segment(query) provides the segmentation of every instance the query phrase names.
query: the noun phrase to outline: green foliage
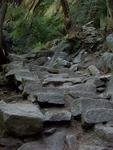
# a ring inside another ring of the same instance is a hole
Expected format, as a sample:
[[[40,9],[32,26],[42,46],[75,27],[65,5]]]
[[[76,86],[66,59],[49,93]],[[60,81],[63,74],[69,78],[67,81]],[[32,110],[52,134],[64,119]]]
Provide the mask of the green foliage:
[[[34,51],[36,52],[41,50],[40,49],[44,48],[44,44],[40,42],[38,42],[37,44],[36,42],[35,49]]]
[[[101,26],[100,25],[100,18],[104,16],[106,17],[107,16],[107,12],[106,1],[104,0],[81,0],[78,5],[74,4],[75,5],[71,6],[71,9],[74,20],[76,20],[76,23],[80,24],[84,24],[90,21],[94,21],[94,25],[97,27]]]
[[[21,53],[25,52],[25,50],[34,48],[41,49],[43,46],[45,42],[50,41],[56,38],[62,37],[63,33],[64,25],[63,13],[60,10],[56,12],[49,16],[47,12],[50,12],[47,10],[54,10],[55,5],[57,9],[57,5],[59,2],[59,0],[57,4],[57,0],[43,0],[37,10],[37,7],[33,13],[31,13],[19,6],[16,6],[10,5],[8,11],[6,19],[6,26],[7,24],[9,30],[9,34],[17,44],[17,47],[15,48],[16,52]],[[93,21],[94,22],[94,26],[99,27],[100,27],[100,24],[105,24],[105,19],[107,14],[106,1],[104,0],[80,0],[78,5],[76,4],[74,0],[70,0],[70,8],[72,15],[72,16],[77,24],[82,24],[82,25],[89,22],[89,21]]]
[[[7,16],[7,18],[9,21],[8,25],[10,29],[10,30],[9,34],[18,45],[18,48],[16,48],[16,51],[19,53],[23,52],[30,47],[30,48],[34,48],[37,47],[37,42],[38,44],[38,47],[40,47],[40,44],[38,43],[43,43],[42,44],[46,42],[62,36],[61,31],[62,28],[63,30],[63,23],[56,17],[50,18],[46,18],[48,17],[38,15],[30,16],[30,14],[28,14],[27,10],[23,9],[20,7],[15,7],[15,8],[11,5],[10,5]]]

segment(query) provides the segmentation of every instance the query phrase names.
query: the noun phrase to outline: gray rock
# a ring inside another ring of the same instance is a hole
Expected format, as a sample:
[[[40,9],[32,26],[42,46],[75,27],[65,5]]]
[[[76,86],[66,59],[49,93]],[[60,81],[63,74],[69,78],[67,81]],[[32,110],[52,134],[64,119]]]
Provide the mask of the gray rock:
[[[35,142],[31,142],[23,144],[20,148],[16,149],[19,150],[47,150],[46,148],[46,144],[45,146],[44,143],[41,141],[36,142],[38,141],[33,141]]]
[[[45,65],[48,60],[48,58],[43,56],[41,58],[40,56],[37,60],[37,64],[38,66],[42,66]]]
[[[82,79],[80,78],[48,78],[43,81],[43,85],[52,84],[56,85],[54,84],[58,85],[56,84],[62,84],[66,82],[72,82],[74,84],[82,83]]]
[[[70,52],[72,48],[71,44],[69,43],[63,42],[59,44],[58,45],[58,46],[52,48],[53,51],[66,52],[70,53]]]
[[[76,135],[68,134],[66,137],[66,150],[78,150],[78,146],[77,139],[75,136]]]
[[[64,100],[64,96],[63,92],[59,90],[59,92],[56,92],[56,90],[50,93],[50,92],[43,93],[45,92],[40,92],[35,94],[34,96],[36,97],[37,101],[43,104],[44,103],[49,104],[53,105],[52,104],[56,105],[54,104],[59,105],[64,105],[65,104]]]
[[[46,136],[54,134],[57,130],[57,128],[52,128],[44,130],[44,133]]]
[[[87,92],[83,91],[82,92],[80,91],[76,91],[78,90],[74,91],[70,91],[66,93],[71,96],[71,97],[75,99],[78,98],[83,97],[87,98],[100,99],[109,99],[108,95],[98,95],[94,92],[89,92],[85,91]]]
[[[103,54],[99,60],[98,65],[98,66],[102,71],[106,73],[112,71],[113,67],[113,53],[107,52],[103,53]]]
[[[105,87],[100,87],[98,88],[97,89],[98,94],[99,93],[103,93],[105,91]]]
[[[6,78],[10,80],[10,79],[14,78],[15,80],[15,82],[19,82],[20,83],[28,81],[32,81],[39,80],[38,76],[34,76],[36,75],[32,73],[27,69],[18,69],[18,68],[14,70],[10,70],[6,75]]]
[[[25,68],[22,61],[14,61],[10,63],[9,63],[6,68],[5,71],[8,72],[8,71],[16,69],[17,71],[17,69],[21,69]]]
[[[78,69],[78,64],[75,64],[71,66],[70,69],[72,71],[76,72]]]
[[[83,113],[82,116],[83,122],[87,123],[88,124],[93,124],[100,123],[104,122],[113,121],[113,109],[103,108],[97,108],[95,109],[91,109]]]
[[[17,136],[27,136],[34,135],[40,132],[41,132],[43,125],[44,116],[38,107],[32,104],[24,103],[17,103],[7,104],[2,101],[0,103],[0,115],[2,119],[3,120],[0,120],[5,127],[7,131],[11,133],[16,135]]]
[[[37,93],[37,90],[41,88],[41,84],[40,81],[28,81],[30,82],[26,82],[24,86],[23,93],[24,96],[32,95],[33,96],[36,91]]]
[[[113,150],[110,148],[104,147],[93,145],[80,145],[78,150]]]
[[[83,98],[82,98],[78,100],[82,101],[81,102],[82,113],[87,112],[89,110],[100,108],[104,108],[113,109],[113,103],[109,102],[108,100],[98,99]]]
[[[110,80],[112,76],[111,74],[106,74],[108,75],[103,75],[99,77],[99,79],[105,82],[110,81]]]
[[[79,55],[75,57],[73,61],[73,64],[79,64],[81,61],[81,55]]]
[[[69,68],[71,66],[70,62],[61,58],[58,58],[54,61],[53,66],[53,67],[58,68],[62,66]]]
[[[62,85],[65,87],[72,86],[74,84],[71,82],[67,82]]]
[[[81,105],[81,101],[76,99],[76,101],[73,101],[70,106],[71,110],[72,117],[73,116],[75,117],[81,115],[82,111]]]
[[[94,83],[96,86],[96,88],[103,87],[107,86],[106,85],[106,83],[98,78],[96,78],[94,82]]]
[[[107,46],[108,44],[109,49],[113,51],[113,34],[109,34],[106,38]]]
[[[94,129],[94,130],[99,137],[108,142],[112,142],[113,140],[113,127],[111,126],[110,126],[99,124],[100,125],[96,125]]]
[[[68,54],[65,52],[58,51],[54,53],[56,54],[53,55],[53,60],[56,60],[58,57],[63,59],[66,60],[67,60]]]
[[[23,98],[22,95],[14,95],[7,98],[4,98],[4,100],[6,103],[15,102],[23,102]]]
[[[50,58],[54,55],[54,51],[46,49],[43,49],[43,50],[36,52],[36,58],[45,57],[50,57]]]
[[[25,60],[26,55],[21,55],[13,54],[9,54],[9,59],[12,61],[16,61],[23,62],[21,61]]]
[[[87,51],[86,53],[83,49],[74,59],[73,62],[74,64],[78,64],[82,61],[83,61],[86,55],[87,55]]]
[[[86,98],[88,97],[84,98],[86,97],[82,98],[76,99],[71,103],[71,110],[72,116],[76,117],[77,116],[82,114],[83,113],[93,109],[100,108],[106,108],[113,109],[113,104],[112,104],[107,100],[100,99]]]
[[[64,94],[63,90],[57,89],[59,88],[56,88],[52,87],[54,88],[46,87],[41,87],[41,85],[35,82],[28,82],[30,83],[26,83],[24,87],[23,96],[28,97],[28,98],[31,102],[32,100],[38,102],[42,103],[43,104],[63,105],[65,104],[64,98]]]
[[[58,132],[57,132],[51,136],[50,135],[47,139],[48,146],[47,144],[47,150],[63,150],[64,148],[65,141],[64,140],[65,136],[65,132],[64,131],[60,131]]]
[[[82,97],[86,97],[95,98],[96,96],[96,94],[92,92],[82,92],[78,90],[74,91],[71,91],[67,92],[68,95],[75,99],[78,98]]]
[[[0,145],[5,146],[3,147],[8,147],[10,149],[14,149],[12,148],[18,149],[16,148],[22,145],[22,141],[16,138],[10,137],[0,137]]]
[[[62,73],[58,74],[50,74],[45,77],[48,78],[62,78],[60,79],[65,78],[69,78],[69,74],[67,73]]]
[[[100,71],[98,70],[96,66],[92,65],[88,67],[88,69],[90,72],[90,74],[95,76],[98,75],[99,76],[100,75]]]
[[[50,108],[48,109],[44,109],[45,113],[45,119],[43,119],[47,122],[59,122],[70,121],[71,119],[71,112],[68,111],[68,110],[61,108]]]
[[[48,69],[47,67],[47,71],[50,73],[54,74],[58,74],[59,72],[59,70],[54,68],[49,67]]]
[[[63,150],[64,148],[64,139],[65,133],[63,132],[58,132],[54,134],[53,135],[48,137],[49,138],[46,138],[41,141],[42,140],[27,143],[23,144],[18,150]]]
[[[69,92],[71,92],[71,95],[73,93],[74,95],[74,91],[76,93],[77,92],[79,92],[77,91],[81,92],[82,95],[82,91],[84,93],[91,92],[96,94],[96,86],[93,84],[91,84],[87,83],[89,84],[85,83],[87,84],[83,83],[85,84],[81,83],[83,84],[78,84],[73,86],[69,86],[65,88],[66,87],[61,87],[62,90],[63,88]],[[77,94],[75,94],[75,95],[76,95]]]
[[[68,64],[70,67],[70,64],[67,58],[68,58],[68,54],[64,52],[58,52],[56,51],[52,58],[48,63],[47,66],[57,68],[64,66],[67,66],[68,68]]]
[[[111,100],[113,101],[113,77],[111,77],[111,79],[107,84],[107,86],[106,93],[111,96]]]
[[[31,59],[35,59],[36,57],[36,53],[32,52],[28,52],[28,53],[24,55],[26,59],[30,60]]]

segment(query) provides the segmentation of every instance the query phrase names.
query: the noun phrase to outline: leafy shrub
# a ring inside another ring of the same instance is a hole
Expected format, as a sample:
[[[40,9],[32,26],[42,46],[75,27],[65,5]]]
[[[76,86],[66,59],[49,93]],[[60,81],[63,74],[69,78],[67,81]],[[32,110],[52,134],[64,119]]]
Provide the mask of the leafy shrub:
[[[7,19],[5,20],[9,20],[8,23],[8,25],[10,29],[9,33],[12,38],[17,44],[18,48],[16,48],[19,52],[19,54],[22,48],[22,52],[23,52],[30,47],[33,48],[38,45],[36,44],[38,43],[42,43],[42,44],[49,40],[55,39],[56,38],[62,36],[61,32],[61,28],[63,28],[62,23],[54,17],[52,18],[46,18],[48,17],[38,15],[30,16],[30,14],[28,14],[27,10],[24,9],[20,7],[15,7],[15,8],[11,5],[10,5],[7,16]]]
[[[104,0],[80,0],[79,4],[77,5],[75,4],[71,6],[71,9],[73,17],[76,22],[76,23],[80,24],[84,24],[90,21],[94,21],[94,25],[97,27],[101,26],[100,25],[100,19],[102,16],[106,17],[107,16],[107,12],[106,1]]]

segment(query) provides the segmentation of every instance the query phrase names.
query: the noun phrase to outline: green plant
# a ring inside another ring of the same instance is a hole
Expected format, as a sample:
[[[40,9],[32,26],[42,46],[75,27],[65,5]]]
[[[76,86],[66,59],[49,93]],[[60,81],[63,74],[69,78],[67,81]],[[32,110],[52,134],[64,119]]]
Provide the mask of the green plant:
[[[77,6],[76,4],[72,5],[71,6],[71,11],[74,19],[76,23],[80,24],[84,24],[90,21],[94,21],[94,25],[97,27],[101,26],[100,25],[100,18],[104,16],[106,17],[107,16],[107,12],[106,1],[104,0],[80,0],[79,4]]]
[[[40,51],[40,49],[44,48],[44,44],[40,42],[39,42],[37,43],[36,43],[34,47],[35,49],[34,50],[35,52]]]
[[[8,12],[11,12],[7,15],[7,19],[9,20],[8,26],[9,24],[10,28],[9,34],[16,43],[18,48],[16,48],[17,52],[19,52],[20,53],[22,49],[22,53],[23,52],[30,47],[33,48],[36,46],[41,47],[41,44],[39,43],[44,43],[48,41],[48,40],[52,40],[54,39],[62,36],[61,31],[63,28],[63,22],[60,20],[55,16],[54,16],[51,18],[50,18],[43,16],[38,15],[28,16],[26,17],[27,10],[24,9],[20,7],[13,8],[12,4],[11,6],[10,4]]]

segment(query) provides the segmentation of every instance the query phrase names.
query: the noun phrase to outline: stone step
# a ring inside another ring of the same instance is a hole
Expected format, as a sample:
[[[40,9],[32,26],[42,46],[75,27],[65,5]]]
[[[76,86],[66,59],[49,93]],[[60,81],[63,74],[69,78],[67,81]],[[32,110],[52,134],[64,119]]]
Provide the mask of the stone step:
[[[39,80],[38,76],[36,76],[27,69],[18,69],[20,70],[16,69],[15,70],[11,70],[6,74],[6,78],[8,79],[13,78],[18,82],[27,81],[32,81]]]
[[[67,82],[70,82],[74,84],[82,83],[83,82],[82,78],[65,78],[55,77],[57,78],[54,77],[52,78],[46,78],[43,82],[42,84],[45,85],[51,84],[56,85],[60,85]]]
[[[50,108],[48,109],[44,109],[45,119],[44,118],[45,122],[62,122],[71,121],[71,112],[70,112],[64,108]]]
[[[112,103],[107,100],[103,99],[99,99],[87,98],[88,97],[84,98],[86,97],[82,98],[74,99],[70,106],[71,108],[71,110],[72,116],[76,117],[77,116],[83,114],[83,113],[93,109],[102,108],[104,108],[113,109],[113,103]]]
[[[36,83],[32,82],[28,82],[30,83],[26,83],[24,88],[23,95],[33,95],[31,96],[35,98],[35,102],[37,102],[41,104],[43,105],[41,106],[52,105],[50,106],[55,105],[60,105],[58,106],[63,105],[65,104],[64,97],[64,92],[61,90],[57,88],[42,87],[38,84],[35,82]]]
[[[59,92],[54,91],[52,92],[45,92],[47,93],[43,92],[39,92],[38,94],[38,92],[33,96],[35,97],[37,102],[40,104],[42,105],[40,106],[42,106],[51,105],[49,106],[56,105],[60,105],[58,106],[62,105],[61,106],[65,104],[64,97],[64,96],[63,92],[59,91]]]
[[[96,124],[94,130],[99,137],[103,140],[108,141],[106,142],[111,142],[112,144],[113,140],[113,124],[111,125],[107,124],[105,125],[101,124],[97,124],[97,126]]]
[[[6,104],[5,102],[1,101],[0,102],[0,117],[1,115],[0,124],[1,122],[0,127],[4,126],[6,131],[7,130],[8,132],[17,136],[29,136],[36,135],[42,131],[43,127],[44,116],[42,112],[40,110],[38,106],[32,104],[26,103],[18,103]]]
[[[113,109],[103,108],[97,108],[95,109],[91,109],[82,114],[82,117],[83,123],[90,124],[104,123],[105,122],[113,121]]]

